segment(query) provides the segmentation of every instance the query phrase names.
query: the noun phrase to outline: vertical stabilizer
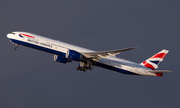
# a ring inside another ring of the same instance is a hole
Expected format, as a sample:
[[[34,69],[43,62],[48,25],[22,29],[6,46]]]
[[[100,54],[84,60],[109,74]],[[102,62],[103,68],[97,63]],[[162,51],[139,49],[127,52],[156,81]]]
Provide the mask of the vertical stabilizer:
[[[163,49],[163,50],[153,56],[140,64],[141,65],[142,65],[153,70],[156,70],[165,57],[169,51],[165,49]]]

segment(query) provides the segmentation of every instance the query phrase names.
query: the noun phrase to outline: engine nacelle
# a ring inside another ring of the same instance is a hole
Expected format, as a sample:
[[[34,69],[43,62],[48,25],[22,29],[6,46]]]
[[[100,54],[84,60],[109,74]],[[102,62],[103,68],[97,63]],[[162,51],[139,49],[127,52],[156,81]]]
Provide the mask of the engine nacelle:
[[[66,56],[66,58],[77,61],[81,61],[83,57],[84,56],[80,53],[76,51],[72,50],[68,50]]]
[[[54,61],[62,63],[66,64],[65,63],[71,62],[71,60],[58,55],[54,55]]]

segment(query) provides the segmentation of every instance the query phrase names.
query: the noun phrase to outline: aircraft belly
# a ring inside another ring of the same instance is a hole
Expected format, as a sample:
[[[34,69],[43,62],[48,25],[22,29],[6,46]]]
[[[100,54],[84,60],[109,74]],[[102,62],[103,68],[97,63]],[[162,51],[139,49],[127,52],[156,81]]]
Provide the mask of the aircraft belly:
[[[111,65],[105,64],[107,63],[99,62],[95,62],[97,63],[93,63],[93,65],[107,69],[112,70],[116,72],[122,73],[125,74],[135,75],[139,75],[139,74],[132,72],[128,70],[123,69],[117,66]]]

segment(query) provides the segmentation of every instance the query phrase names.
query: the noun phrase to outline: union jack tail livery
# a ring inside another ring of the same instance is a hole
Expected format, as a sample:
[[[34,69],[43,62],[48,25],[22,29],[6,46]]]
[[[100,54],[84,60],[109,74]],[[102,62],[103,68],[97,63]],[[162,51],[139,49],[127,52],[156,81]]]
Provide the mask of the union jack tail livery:
[[[142,65],[153,70],[156,70],[165,57],[169,51],[165,49],[163,49],[163,50],[153,56],[140,64],[141,65]]]

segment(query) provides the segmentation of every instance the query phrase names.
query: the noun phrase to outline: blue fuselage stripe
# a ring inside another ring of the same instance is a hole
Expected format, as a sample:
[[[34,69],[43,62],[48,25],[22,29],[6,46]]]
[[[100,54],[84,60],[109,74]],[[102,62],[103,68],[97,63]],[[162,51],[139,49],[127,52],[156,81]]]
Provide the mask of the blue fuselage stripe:
[[[36,45],[30,43],[24,42],[17,40],[11,39],[11,41],[17,44],[18,44],[32,48],[36,49],[47,52],[53,54],[60,55],[64,56],[63,55],[65,56],[65,53],[58,51],[47,48]]]
[[[136,75],[140,75],[123,69],[118,68],[105,64],[98,62],[95,63],[93,63],[93,65],[107,69],[117,72],[125,74]]]

